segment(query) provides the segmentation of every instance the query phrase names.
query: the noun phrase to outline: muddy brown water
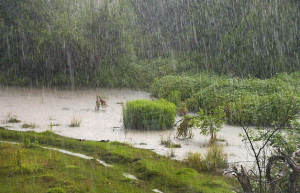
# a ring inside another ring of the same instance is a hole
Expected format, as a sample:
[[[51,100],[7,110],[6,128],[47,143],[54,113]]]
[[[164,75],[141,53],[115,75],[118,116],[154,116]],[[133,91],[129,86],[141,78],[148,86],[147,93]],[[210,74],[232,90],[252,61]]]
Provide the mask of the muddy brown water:
[[[52,131],[60,135],[73,138],[98,141],[105,140],[125,142],[131,144],[135,147],[149,149],[166,156],[175,155],[174,159],[182,160],[187,157],[188,152],[198,152],[205,154],[207,150],[209,142],[209,136],[202,136],[197,129],[193,130],[194,136],[192,139],[179,139],[175,138],[176,130],[156,131],[140,131],[124,130],[122,120],[122,105],[130,100],[143,99],[150,99],[150,93],[141,91],[136,91],[128,89],[115,89],[101,88],[70,90],[65,90],[45,88],[0,87],[0,125],[8,129],[24,131],[33,130],[37,132],[47,131],[51,129],[50,124],[57,125],[52,127]],[[228,157],[229,163],[241,162],[245,165],[254,160],[239,134],[242,128],[235,126],[230,126],[225,124],[222,130],[217,134],[218,138],[223,139],[225,142],[217,142],[222,145]],[[95,110],[95,103],[97,94],[107,98],[108,107],[105,109]],[[175,144],[181,144],[182,148],[167,148],[160,144],[161,140],[167,140],[169,137]],[[73,118],[81,121],[80,127],[69,127]],[[21,123],[6,123],[9,117],[15,117],[21,121]],[[24,123],[37,126],[33,129],[26,129],[21,127]],[[181,118],[177,116],[177,121]]]

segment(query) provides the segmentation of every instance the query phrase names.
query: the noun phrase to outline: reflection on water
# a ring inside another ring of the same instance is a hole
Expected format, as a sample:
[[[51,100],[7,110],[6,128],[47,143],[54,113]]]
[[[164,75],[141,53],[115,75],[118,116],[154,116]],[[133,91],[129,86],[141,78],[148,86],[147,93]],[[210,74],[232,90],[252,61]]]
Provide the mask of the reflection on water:
[[[185,139],[183,140],[175,138],[176,131],[172,130],[162,131],[128,131],[123,128],[122,119],[122,105],[129,100],[142,99],[150,99],[150,94],[146,92],[129,90],[130,89],[113,89],[101,88],[73,90],[64,90],[44,88],[28,88],[2,87],[0,90],[0,114],[1,126],[5,126],[9,129],[26,131],[31,129],[20,128],[23,123],[37,125],[33,130],[39,132],[52,129],[53,132],[65,136],[80,139],[100,141],[103,140],[126,142],[140,148],[150,149],[160,154],[165,155],[175,154],[175,159],[181,160],[185,158],[188,152],[197,152],[205,153],[209,138],[199,135],[198,131],[194,130],[195,136],[191,139]],[[218,138],[222,138],[226,141],[222,143],[228,155],[229,162],[253,160],[237,133],[241,131],[239,127],[224,125],[223,130],[218,133]],[[95,110],[95,103],[97,95],[107,98],[108,107],[105,109]],[[162,139],[167,140],[169,137],[175,143],[180,143],[183,148],[169,149],[159,144]],[[9,116],[14,116],[19,119],[22,123],[5,123]],[[69,127],[73,118],[81,121],[80,127]]]

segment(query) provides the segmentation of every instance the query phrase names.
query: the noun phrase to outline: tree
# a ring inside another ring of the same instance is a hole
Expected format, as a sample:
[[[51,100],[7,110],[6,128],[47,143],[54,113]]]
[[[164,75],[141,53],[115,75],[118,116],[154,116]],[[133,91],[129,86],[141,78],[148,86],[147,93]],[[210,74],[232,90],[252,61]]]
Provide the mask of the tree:
[[[262,1],[254,0],[248,2],[244,11],[245,13],[237,26],[223,35],[220,41],[220,49],[219,62],[222,64],[224,72],[229,72],[241,77],[247,77],[250,75],[261,78],[270,78],[278,72],[292,72],[296,69],[299,69],[299,62],[298,58],[299,54],[299,38],[299,2],[279,0],[273,1]],[[222,69],[215,69],[218,71]]]
[[[293,171],[289,178],[288,192],[295,192],[297,185],[297,179],[299,178],[300,166],[297,162],[296,157],[299,156],[300,149],[299,145],[297,148],[291,148],[290,145],[294,143],[299,144],[299,137],[293,140],[293,143],[286,144],[283,146],[284,141],[277,140],[284,135],[282,131],[289,131],[292,126],[293,129],[293,135],[299,136],[299,124],[292,124],[292,122],[296,123],[298,118],[297,116],[298,112],[292,112],[291,110],[287,110],[285,118],[281,123],[274,124],[274,129],[266,130],[255,132],[244,125],[241,120],[235,117],[234,113],[229,111],[236,120],[236,121],[241,127],[243,132],[244,140],[247,141],[251,151],[255,159],[255,161],[257,172],[253,170],[251,172],[251,177],[255,178],[251,180],[248,171],[242,166],[239,172],[236,167],[233,167],[231,171],[236,177],[239,181],[244,191],[247,192],[276,192],[276,188],[280,188],[284,189],[284,187],[277,186],[277,183],[285,177],[289,167]],[[277,148],[278,150],[275,154],[269,156],[267,151],[270,147],[271,151]],[[257,189],[254,191],[252,185],[255,182],[259,183]],[[255,142],[262,141],[261,145],[257,148]],[[292,97],[291,102],[291,106],[295,102]],[[282,152],[287,150],[290,156]],[[274,170],[279,169],[279,172],[274,174]],[[292,125],[298,125],[297,128]],[[285,164],[280,164],[280,162],[284,162]],[[263,174],[266,174],[266,177],[264,178]],[[280,147],[284,148],[281,151]],[[265,157],[269,157],[266,159]]]
[[[177,138],[180,137],[184,137],[184,138],[193,136],[191,129],[196,128],[200,129],[200,133],[206,136],[210,135],[210,143],[214,143],[217,139],[216,133],[220,131],[222,128],[223,123],[227,121],[224,119],[225,115],[224,111],[221,106],[217,108],[213,109],[209,112],[206,112],[199,108],[198,116],[194,116],[186,115],[181,122],[181,123],[177,128]]]
[[[223,126],[222,125],[227,121],[224,119],[225,115],[224,111],[222,107],[219,107],[214,109],[209,112],[204,112],[200,107],[198,114],[199,116],[196,120],[195,125],[201,130],[200,133],[206,136],[209,135],[210,135],[210,141],[211,143],[215,142],[217,138],[216,133],[220,131],[221,130]]]

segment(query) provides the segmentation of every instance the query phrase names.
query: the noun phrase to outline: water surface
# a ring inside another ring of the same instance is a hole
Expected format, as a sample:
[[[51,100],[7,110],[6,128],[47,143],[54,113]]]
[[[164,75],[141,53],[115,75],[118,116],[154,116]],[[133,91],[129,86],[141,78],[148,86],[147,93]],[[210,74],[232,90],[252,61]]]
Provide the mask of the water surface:
[[[162,155],[169,156],[173,154],[175,155],[174,159],[182,160],[186,157],[188,152],[199,152],[205,154],[208,147],[209,136],[203,136],[199,134],[199,130],[194,130],[194,137],[191,139],[175,139],[176,130],[156,131],[140,131],[124,130],[122,120],[122,105],[130,100],[141,99],[150,99],[150,93],[141,91],[136,91],[128,89],[116,89],[100,88],[72,90],[65,90],[45,88],[0,87],[0,118],[1,122],[0,125],[13,130],[19,130],[23,131],[32,130],[40,132],[52,129],[57,134],[78,139],[93,140],[98,141],[105,140],[125,142],[139,148],[150,149]],[[218,138],[224,139],[224,142],[220,142],[223,146],[226,153],[227,153],[229,162],[248,161],[253,159],[245,145],[239,136],[241,131],[240,127],[225,125],[222,131],[217,134]],[[95,110],[95,103],[97,94],[107,98],[108,107]],[[166,140],[169,138],[175,143],[180,143],[183,148],[167,148],[160,144],[160,140]],[[82,120],[80,127],[69,127],[72,119]],[[21,121],[21,123],[5,123],[9,117],[15,117]],[[35,129],[25,129],[21,127],[23,123],[36,125]],[[58,125],[51,128],[50,124]]]

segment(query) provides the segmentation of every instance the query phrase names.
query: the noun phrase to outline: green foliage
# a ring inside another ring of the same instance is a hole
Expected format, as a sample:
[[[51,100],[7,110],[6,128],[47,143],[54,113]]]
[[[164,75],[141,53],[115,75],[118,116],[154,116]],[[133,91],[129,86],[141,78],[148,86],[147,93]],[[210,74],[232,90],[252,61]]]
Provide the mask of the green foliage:
[[[243,125],[270,125],[274,122],[279,122],[284,120],[288,114],[292,114],[299,111],[299,100],[300,94],[298,89],[296,89],[297,84],[297,73],[291,76],[282,74],[266,80],[254,79],[240,79],[234,78],[220,81],[207,87],[196,93],[190,98],[186,100],[186,103],[189,108],[196,106],[208,112],[219,106],[223,106],[225,111],[227,112],[227,121],[230,123],[236,123],[235,120],[239,120]]]
[[[218,132],[223,128],[223,124],[225,121],[224,117],[226,116],[222,107],[220,107],[215,109],[214,109],[211,111],[206,112],[204,111],[200,108],[198,113],[199,117],[198,116],[195,120],[194,118],[195,124],[201,131],[200,132],[200,133],[206,136],[209,135],[211,135],[210,142],[214,143],[217,138],[216,135],[217,131]]]
[[[213,146],[210,146],[205,157],[200,153],[189,153],[188,157],[184,160],[189,166],[197,170],[202,172],[204,171],[219,172],[223,169],[226,169],[228,165],[227,162],[227,157],[223,150],[222,146],[215,145],[211,145]]]
[[[151,60],[144,60],[124,62],[120,58],[120,61],[116,61],[113,65],[107,63],[107,65],[103,65],[99,66],[93,79],[93,81],[97,86],[120,87],[145,88],[149,89],[151,87],[152,83],[156,77],[167,76],[165,75],[173,74],[174,70],[172,64],[172,59],[168,58],[158,58]]]
[[[106,192],[153,192],[152,189],[156,188],[164,192],[232,192],[226,177],[207,173],[199,173],[187,167],[185,163],[172,160],[148,150],[137,148],[118,142],[101,143],[93,141],[80,141],[76,139],[64,137],[56,134],[50,131],[37,133],[33,132],[24,132],[8,130],[4,128],[0,128],[0,140],[22,142],[23,138],[27,138],[31,140],[37,139],[40,145],[53,147],[87,155],[94,157],[95,159],[88,160],[61,153],[57,151],[38,147],[34,149],[28,148],[19,148],[21,146],[13,144],[0,143],[0,175],[7,176],[4,178],[0,178],[0,188],[6,192],[46,192],[52,188],[61,188],[68,192],[99,192],[99,190]],[[136,176],[139,180],[124,180],[123,173],[129,173]],[[106,167],[100,164],[96,159],[103,160],[107,163],[113,164],[113,167]],[[18,166],[18,160],[17,156],[18,148],[20,150],[20,165]],[[206,186],[207,181],[218,186]],[[21,180],[22,186],[19,185]]]
[[[176,114],[176,107],[174,103],[171,103],[162,99],[160,100],[151,101],[147,100],[139,100],[131,101],[127,102],[123,110],[123,119],[124,125],[126,129],[149,130],[160,130],[167,129],[172,127],[175,120]]]
[[[167,100],[175,104],[176,105],[178,105],[180,103],[181,99],[181,93],[179,91],[175,90],[173,91],[171,91],[167,97]]]
[[[215,145],[211,145],[209,149],[206,156],[207,168],[210,171],[217,171],[221,169],[226,169],[228,166],[227,161],[227,157],[223,150],[222,146]]]
[[[165,147],[172,148],[181,148],[181,144],[177,144],[171,141],[173,140],[169,139],[165,140],[162,138],[160,142],[160,145],[164,145]]]
[[[299,21],[289,19],[292,18],[297,18],[297,12],[299,11],[298,2],[290,1],[288,3],[284,3],[285,1],[281,0],[277,2],[262,2],[255,0],[245,4],[244,14],[243,17],[236,26],[223,35],[220,41],[220,49],[221,53],[219,56],[220,61],[224,67],[225,71],[229,70],[236,75],[244,78],[250,75],[261,78],[269,78],[279,72],[292,72],[299,67],[297,56],[299,53],[299,49],[295,45],[299,43],[299,39],[292,38],[299,33],[296,29]]]
[[[38,126],[34,123],[29,123],[31,124],[24,123],[24,125],[23,123],[21,127],[24,128],[28,128],[33,129],[37,127]]]
[[[210,85],[214,83],[218,77],[209,75],[209,74],[202,73],[194,76],[166,76],[155,80],[151,88],[151,94],[156,97],[159,98],[164,98],[166,99],[172,97],[170,96],[172,92],[176,92],[176,95],[181,95],[176,97],[183,101],[187,99],[192,97],[194,93],[196,93],[200,90],[205,88]]]
[[[260,127],[253,129],[249,129],[248,135],[251,140],[255,142],[258,141],[269,141],[268,145],[275,149],[279,149],[287,155],[291,154],[300,148],[300,124],[297,119],[299,118],[297,117],[292,117],[284,124],[282,129],[274,133],[272,132],[275,130],[264,129]],[[278,123],[274,123],[273,126],[275,129],[278,125]],[[245,141],[247,136],[243,135],[244,139],[243,140]]]
[[[167,1],[155,0],[148,2],[130,0],[110,1],[92,1],[78,0],[76,4],[71,0],[54,0],[50,1],[28,0],[21,3],[16,0],[0,1],[0,83],[12,85],[57,86],[111,86],[118,87],[123,86],[135,88],[150,88],[152,81],[156,78],[168,75],[192,75],[206,71],[237,76],[243,78],[248,77],[269,78],[280,72],[291,72],[299,70],[299,31],[296,27],[300,25],[298,17],[299,7],[299,1],[291,1],[287,3],[283,0],[268,2],[251,1],[215,0],[204,3],[197,1]],[[175,87],[183,95],[180,99],[185,100],[185,93]]]
[[[26,148],[33,148],[38,147],[38,141],[36,140],[33,142],[29,141],[31,140],[27,138],[25,138],[23,142],[23,147]]]

